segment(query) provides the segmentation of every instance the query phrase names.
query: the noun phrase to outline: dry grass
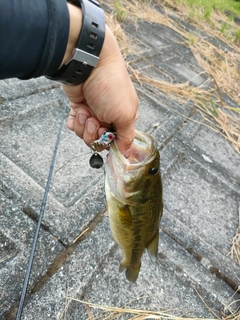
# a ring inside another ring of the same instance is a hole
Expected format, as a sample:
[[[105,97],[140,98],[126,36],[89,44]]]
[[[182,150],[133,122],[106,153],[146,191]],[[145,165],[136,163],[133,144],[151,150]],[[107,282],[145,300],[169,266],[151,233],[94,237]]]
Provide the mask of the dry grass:
[[[215,91],[210,99],[212,108],[209,108],[209,104],[205,104],[203,107],[204,111],[212,118],[211,122],[214,127],[217,123],[226,137],[231,143],[237,152],[240,153],[240,76],[238,70],[238,65],[237,65],[239,57],[236,53],[227,52],[216,47],[209,43],[205,40],[201,39],[190,46],[195,57],[199,64],[207,73],[214,83],[215,87]],[[239,108],[234,108],[228,105],[224,100],[223,95],[225,94],[239,105]]]
[[[239,207],[238,211],[239,217],[239,223],[237,231],[235,236],[232,241],[232,247],[230,253],[232,259],[235,260],[240,266],[240,204],[239,202]]]
[[[168,27],[179,33],[185,40],[185,44],[190,48],[198,63],[209,77],[208,82],[212,82],[213,85],[211,90],[191,86],[187,83],[183,84],[174,84],[149,77],[142,71],[133,70],[129,62],[128,67],[133,79],[143,85],[147,84],[169,95],[175,95],[178,100],[191,100],[201,113],[213,129],[223,135],[232,145],[235,150],[240,154],[240,107],[234,108],[225,101],[224,96],[225,94],[237,104],[240,105],[240,71],[239,73],[240,50],[233,37],[224,37],[224,34],[220,32],[220,25],[225,17],[219,12],[214,12],[216,24],[210,26],[204,21],[196,23],[203,30],[209,34],[218,38],[228,44],[232,51],[225,51],[215,46],[206,40],[195,34],[190,33],[180,24],[170,18],[167,14],[162,14],[155,10],[153,5],[149,6],[149,1],[138,1],[126,2],[126,0],[122,0],[121,4],[121,9],[129,21],[136,23],[138,19],[160,24]],[[120,25],[116,20],[116,15],[108,15],[108,21],[118,40],[123,53],[126,58],[133,53],[133,49],[129,44],[127,36],[124,33]],[[181,18],[189,19],[187,8],[182,5],[176,5],[175,1],[164,1],[168,8],[173,9],[181,14]],[[234,23],[228,20],[229,28],[234,28]]]
[[[150,319],[156,319],[177,320],[199,320],[202,318],[193,317],[187,318],[189,317],[183,318],[178,316],[174,316],[169,314],[168,311],[157,311],[143,310],[126,307],[119,307],[105,306],[92,303],[77,299],[70,297],[67,298],[71,300],[71,301],[75,301],[79,303],[84,304],[86,307],[89,318],[91,317],[92,320],[113,320],[122,315],[127,315],[129,320],[134,320],[139,319],[137,320]],[[91,308],[103,311],[103,313],[99,316],[100,315],[96,315],[94,316],[91,312],[89,315],[89,308]],[[205,318],[205,320],[213,320],[217,318],[215,318]],[[102,314],[104,313],[105,315]]]
[[[222,317],[220,318],[215,314],[211,310],[203,300],[203,302],[208,310],[213,314],[213,318],[205,318],[182,316],[178,316],[169,314],[176,312],[181,313],[181,310],[177,309],[176,310],[156,311],[137,309],[132,308],[128,307],[128,303],[126,306],[122,307],[105,306],[96,304],[89,302],[85,294],[84,300],[76,299],[72,297],[67,297],[68,304],[72,301],[85,305],[88,316],[87,320],[109,320],[118,319],[124,315],[124,318],[130,320],[158,319],[165,320],[218,320],[223,319]],[[224,317],[225,320],[240,320],[239,315],[233,314],[231,310],[231,306],[229,306],[224,309],[229,315]],[[59,320],[63,319],[61,315]],[[96,310],[98,311],[96,314]],[[95,310],[95,312],[92,311]]]
[[[114,14],[106,14],[106,17],[105,15],[107,25],[109,26],[114,33],[115,36],[121,49],[122,54],[125,59],[126,59],[128,55],[132,53],[131,45],[130,47],[129,45],[129,41],[127,36],[124,32],[121,26],[117,20],[116,19]]]

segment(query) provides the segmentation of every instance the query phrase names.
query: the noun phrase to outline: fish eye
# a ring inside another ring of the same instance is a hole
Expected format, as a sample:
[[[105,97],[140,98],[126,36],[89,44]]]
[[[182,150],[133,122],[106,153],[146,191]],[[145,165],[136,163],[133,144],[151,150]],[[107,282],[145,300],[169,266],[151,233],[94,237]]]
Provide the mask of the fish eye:
[[[157,167],[153,167],[148,170],[148,174],[152,176],[157,174],[158,172],[158,168]]]

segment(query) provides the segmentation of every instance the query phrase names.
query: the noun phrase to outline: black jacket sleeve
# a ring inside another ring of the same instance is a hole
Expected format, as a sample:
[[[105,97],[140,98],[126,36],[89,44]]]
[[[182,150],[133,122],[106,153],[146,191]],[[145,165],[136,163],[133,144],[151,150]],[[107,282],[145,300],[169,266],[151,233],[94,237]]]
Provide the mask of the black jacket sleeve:
[[[0,79],[15,77],[23,79],[27,79],[53,73],[58,69],[64,56],[68,40],[70,20],[66,0],[2,0],[0,3]]]

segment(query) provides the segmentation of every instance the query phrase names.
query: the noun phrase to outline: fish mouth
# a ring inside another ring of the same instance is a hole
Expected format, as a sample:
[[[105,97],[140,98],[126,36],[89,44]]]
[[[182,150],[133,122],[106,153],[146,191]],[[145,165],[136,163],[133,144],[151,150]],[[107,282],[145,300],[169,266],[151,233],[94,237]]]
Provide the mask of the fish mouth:
[[[131,147],[130,152],[130,156],[126,159],[119,150],[116,141],[112,142],[110,149],[107,159],[107,166],[105,167],[108,178],[108,185],[117,198],[120,200],[124,199],[125,203],[130,197],[142,191],[137,189],[134,183],[135,179],[144,174],[145,167],[156,157],[156,149],[157,149],[155,141],[151,136],[147,134],[142,132],[136,131],[134,140]]]
[[[130,154],[128,158],[125,158],[119,150],[117,144],[115,140],[111,146],[113,149],[117,157],[119,162],[124,166],[126,170],[137,170],[144,165],[145,165],[152,161],[153,158],[155,154],[156,146],[155,140],[149,135],[146,133],[135,130],[135,137],[130,150]]]

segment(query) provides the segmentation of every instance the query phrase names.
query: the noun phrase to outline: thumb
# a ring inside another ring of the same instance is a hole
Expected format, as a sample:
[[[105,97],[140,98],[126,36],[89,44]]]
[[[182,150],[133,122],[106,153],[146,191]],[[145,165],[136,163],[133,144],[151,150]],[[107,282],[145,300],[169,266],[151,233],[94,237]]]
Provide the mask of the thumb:
[[[131,146],[133,142],[135,136],[135,132],[134,123],[131,123],[127,128],[125,124],[123,128],[118,128],[116,131],[116,139],[118,147],[121,153],[127,158],[129,157],[130,153]]]

